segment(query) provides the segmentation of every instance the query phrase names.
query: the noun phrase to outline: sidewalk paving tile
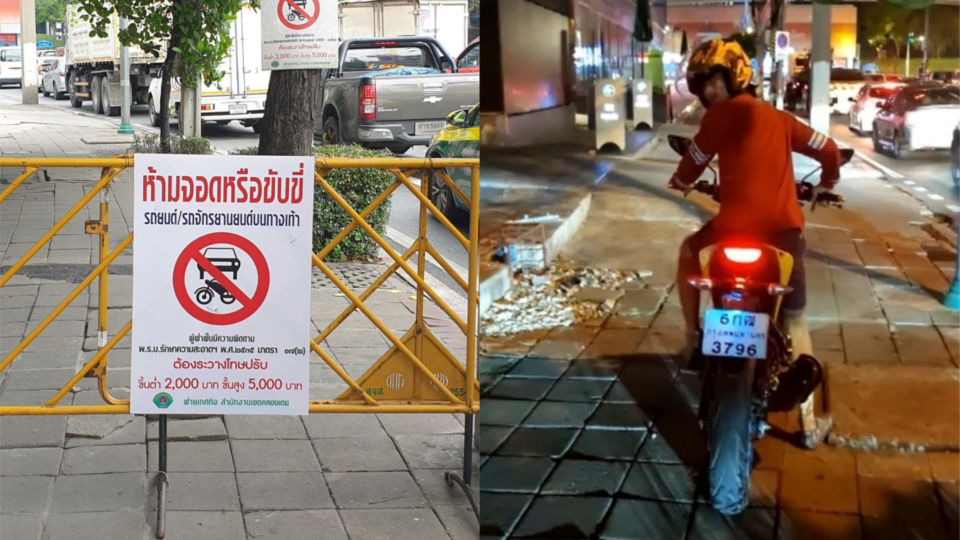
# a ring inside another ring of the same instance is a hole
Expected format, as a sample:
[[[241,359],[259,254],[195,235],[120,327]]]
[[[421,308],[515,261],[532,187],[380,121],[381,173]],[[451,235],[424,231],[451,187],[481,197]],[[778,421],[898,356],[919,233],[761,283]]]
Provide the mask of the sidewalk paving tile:
[[[866,516],[862,518],[863,524],[863,537],[872,540],[898,540],[908,538],[921,538],[925,540],[953,540],[948,534],[943,522],[939,520],[933,521],[925,521],[912,519],[908,516],[892,516],[878,517]]]
[[[179,441],[167,443],[167,470],[171,472],[234,472],[234,459],[232,455],[231,447],[228,441]],[[156,471],[158,466],[158,444],[155,440],[148,443],[148,458],[147,465],[149,471]]]
[[[167,441],[218,441],[227,439],[227,432],[224,424],[229,416],[218,416],[203,418],[173,418],[168,420],[167,433]],[[151,442],[159,439],[159,420],[152,420],[147,423],[147,437]],[[288,417],[274,417],[273,419],[282,425]]]
[[[495,455],[488,458],[480,472],[480,481],[481,491],[491,491],[521,493],[536,493],[554,466],[553,460],[543,457],[530,458],[526,457],[508,457]]]
[[[594,534],[613,501],[606,497],[580,497],[546,496],[537,499],[514,530],[513,537],[589,538]]]
[[[926,455],[931,467],[933,479],[940,482],[960,481],[960,454],[954,453],[928,453]]]
[[[613,496],[617,493],[631,464],[625,462],[567,459],[561,460],[541,489],[541,495]]]
[[[410,435],[397,435],[393,438],[404,460],[410,468],[419,469],[424,469],[428,468],[457,470],[462,467],[464,458],[463,451],[463,442],[464,438],[462,434],[448,434],[426,435],[412,434]]]
[[[66,417],[60,416],[2,416],[0,420],[0,448],[56,447],[63,447]]]
[[[841,329],[845,347],[847,363],[854,365],[867,365],[871,364],[890,365],[899,364],[899,357],[896,350],[887,324],[883,323],[844,322]]]
[[[70,448],[63,451],[62,466],[62,473],[67,475],[74,474],[86,474],[120,472],[141,472],[147,470],[147,449],[146,444],[130,445],[90,446]]]
[[[91,540],[102,538],[107,534],[114,538],[134,539],[143,537],[144,527],[144,513],[137,511],[126,510],[118,511],[83,513],[52,513],[47,520],[43,538],[51,540],[62,538],[70,538],[76,540]]]
[[[55,476],[59,474],[61,460],[63,453],[62,448],[16,448],[0,450],[0,476]]]
[[[932,471],[928,454],[922,453],[880,452],[866,452],[856,454],[856,469],[858,476],[865,477],[914,479],[932,481]]]
[[[337,507],[343,509],[421,508],[427,506],[427,501],[409,471],[398,472],[368,472],[326,473],[325,478]]]
[[[483,395],[493,398],[506,399],[527,400],[537,401],[543,399],[547,393],[554,385],[554,381],[549,379],[528,379],[506,378],[501,380]]]
[[[16,515],[0,514],[0,528],[3,532],[5,540],[36,540],[41,538],[43,527],[43,522],[34,514]]]
[[[853,472],[837,473],[822,472],[809,470],[796,470],[788,467],[784,470],[781,480],[782,484],[780,498],[780,504],[786,509],[848,514],[855,515],[859,512],[857,485],[857,479]]]
[[[307,434],[300,417],[294,416],[235,415],[224,415],[223,420],[227,433],[231,439],[307,439]]]
[[[168,474],[169,482],[169,487],[167,491],[167,502],[169,510],[222,511],[240,511],[241,507],[237,485],[237,476],[233,473],[222,473],[190,472],[188,473],[172,473]],[[154,508],[157,503],[157,489],[151,489],[149,495],[149,508]]]
[[[405,470],[407,467],[393,443],[389,438],[381,436],[366,437],[315,439],[312,442],[324,471],[339,472],[366,471],[392,471]]]
[[[230,440],[230,447],[237,472],[283,472],[320,471],[320,466],[315,453],[309,441],[305,440]]]
[[[859,477],[858,482],[860,505],[860,513],[864,516],[889,518],[897,516],[925,521],[940,521],[941,515],[935,484],[929,481],[904,478],[889,478]]]
[[[51,513],[66,512],[88,512],[122,510],[126,509],[141,510],[145,508],[149,483],[146,480],[147,474],[141,473],[118,473],[60,476],[54,480],[50,509]]]
[[[527,456],[531,457],[544,456],[555,458],[562,457],[573,442],[580,430],[573,428],[532,428],[520,427],[515,430],[497,451],[497,455],[508,456]]]
[[[4,477],[0,483],[0,500],[3,504],[0,508],[3,514],[38,512],[47,507],[50,495],[55,478],[46,476],[19,476],[15,477]]]
[[[323,474],[318,471],[313,472],[249,473],[237,473],[236,482],[244,511],[280,510],[306,510],[331,508],[335,507]]]
[[[434,509],[442,524],[449,534],[452,540],[477,540],[478,536],[478,526],[476,517],[472,509],[468,506],[436,506]]]
[[[245,537],[245,533],[243,515],[238,511],[168,511],[166,521],[166,538],[202,538],[206,540],[234,540]]]
[[[691,540],[773,540],[777,519],[777,510],[773,508],[748,508],[738,515],[732,516],[724,516],[706,506],[701,506],[697,509],[691,532],[687,538]]]
[[[834,540],[861,540],[861,525],[859,516],[830,513],[790,510],[781,510],[778,522],[777,540],[784,540],[829,539]]]
[[[458,417],[451,414],[404,414],[382,414],[378,416],[384,430],[391,436],[403,435],[422,434],[432,435],[437,434],[448,434],[463,433],[463,426]]]
[[[646,463],[634,463],[626,477],[620,490],[624,494],[645,499],[672,502],[692,503],[694,499],[694,484],[691,475],[683,465],[654,464]]]
[[[938,331],[933,326],[898,326],[893,334],[894,340],[900,357],[904,365],[929,366],[937,366],[952,367],[953,363],[944,343],[941,339]]]
[[[386,435],[376,415],[361,414],[335,413],[314,414],[301,417],[310,439],[331,438],[347,438],[363,434],[363,436]]]
[[[533,497],[532,495],[505,493],[481,492],[480,503],[480,536],[489,535],[499,538],[504,536],[515,527],[518,520],[527,509]]]
[[[435,514],[428,509],[417,508],[415,509],[348,509],[340,512],[346,531],[350,538],[370,539],[379,538],[387,538],[393,540],[424,540],[442,539],[449,538],[442,524]]]
[[[643,431],[604,430],[600,429],[581,430],[580,435],[566,457],[605,460],[630,461],[634,459],[645,435]]]
[[[298,510],[294,511],[266,511],[246,512],[243,517],[246,527],[247,538],[251,540],[275,540],[302,537],[308,531],[321,535],[324,540],[347,540],[346,532],[339,514],[336,510]]]
[[[618,499],[613,505],[599,538],[605,540],[679,540],[684,537],[691,510],[691,505],[665,503],[657,501],[622,499]]]

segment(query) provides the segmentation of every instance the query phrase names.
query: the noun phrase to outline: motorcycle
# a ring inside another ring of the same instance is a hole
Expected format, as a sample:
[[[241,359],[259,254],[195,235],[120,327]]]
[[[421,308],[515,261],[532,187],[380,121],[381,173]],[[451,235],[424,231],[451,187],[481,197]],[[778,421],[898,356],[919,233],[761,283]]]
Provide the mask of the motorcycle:
[[[784,296],[793,291],[788,285],[794,262],[790,254],[760,239],[739,237],[724,239],[698,253],[702,275],[687,280],[691,285],[710,295],[712,307],[705,312],[700,333],[700,365],[694,367],[701,371],[703,383],[697,417],[707,450],[707,465],[703,475],[714,509],[723,514],[738,514],[746,508],[753,454],[753,439],[762,437],[770,427],[766,420],[767,412],[792,411],[809,397],[822,380],[824,368],[815,357],[803,354],[794,361],[790,337],[785,331],[780,306]],[[699,180],[692,189],[718,199],[717,172],[712,167],[714,181]],[[797,183],[797,201],[812,202],[815,187],[805,179]],[[843,196],[828,192],[820,192],[816,202],[842,207]],[[691,140],[672,135],[667,139],[672,149],[683,156]],[[842,166],[852,158],[853,149],[840,149]]]
[[[232,304],[236,299],[225,287],[214,280],[205,280],[206,286],[198,288],[195,292],[195,297],[198,303],[205,305],[212,301],[215,292],[224,304]]]

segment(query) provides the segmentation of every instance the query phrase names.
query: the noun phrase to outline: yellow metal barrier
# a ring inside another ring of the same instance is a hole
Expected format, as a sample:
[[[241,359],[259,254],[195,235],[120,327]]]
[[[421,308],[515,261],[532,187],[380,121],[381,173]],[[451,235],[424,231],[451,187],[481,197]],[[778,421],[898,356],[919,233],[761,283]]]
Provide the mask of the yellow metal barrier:
[[[348,389],[335,399],[310,400],[309,412],[446,413],[476,414],[479,410],[479,386],[476,377],[479,163],[478,159],[342,158],[316,158],[315,182],[353,218],[352,222],[312,258],[313,263],[352,303],[310,343],[310,347],[346,384]],[[99,236],[99,264],[61,303],[0,362],[2,372],[97,278],[98,282],[98,352],[43,405],[0,405],[1,415],[129,414],[129,400],[116,398],[109,393],[107,379],[108,353],[132,330],[132,320],[108,341],[107,337],[109,265],[134,242],[132,232],[110,251],[109,247],[109,202],[105,194],[118,174],[135,163],[131,154],[114,158],[0,158],[0,167],[23,167],[24,171],[0,195],[0,205],[35,172],[45,168],[101,168],[100,180],[0,278],[0,288],[7,284],[42,247],[99,194],[99,219],[86,222],[85,232]],[[354,379],[320,346],[350,314],[360,310],[393,345],[360,379]],[[393,264],[373,283],[358,296],[322,261],[355,228],[360,227],[393,259]],[[396,252],[365,219],[399,187],[405,187],[420,201],[418,238],[403,254]],[[417,284],[415,325],[401,337],[397,337],[364,302],[388,279],[401,269]],[[394,175],[395,181],[361,212],[353,208],[324,178],[329,170],[345,168],[382,168]],[[466,363],[458,361],[424,323],[424,306],[428,296],[466,335]],[[470,204],[469,238],[464,236],[429,200],[429,183],[433,177],[445,182],[452,192]],[[427,238],[427,213],[431,213],[468,252],[468,275],[465,281],[438,252]],[[467,317],[465,321],[425,282],[426,255],[431,256],[467,293]],[[104,405],[59,405],[60,400],[84,377],[96,377]],[[471,172],[471,194],[464,193],[443,169],[468,168]],[[420,187],[415,185],[409,176],[414,170],[421,173]],[[415,253],[418,258],[414,267],[408,261]]]

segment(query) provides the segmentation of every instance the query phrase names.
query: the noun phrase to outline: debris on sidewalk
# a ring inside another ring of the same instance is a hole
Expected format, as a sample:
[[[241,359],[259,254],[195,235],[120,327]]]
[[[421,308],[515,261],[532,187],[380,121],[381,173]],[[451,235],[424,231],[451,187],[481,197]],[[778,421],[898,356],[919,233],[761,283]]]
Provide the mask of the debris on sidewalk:
[[[643,280],[652,276],[650,271],[624,271],[596,268],[575,268],[559,264],[540,274],[517,273],[512,289],[484,313],[480,327],[482,336],[495,337],[531,331],[567,326],[583,321],[606,317],[612,312],[617,301],[627,289],[643,288]]]

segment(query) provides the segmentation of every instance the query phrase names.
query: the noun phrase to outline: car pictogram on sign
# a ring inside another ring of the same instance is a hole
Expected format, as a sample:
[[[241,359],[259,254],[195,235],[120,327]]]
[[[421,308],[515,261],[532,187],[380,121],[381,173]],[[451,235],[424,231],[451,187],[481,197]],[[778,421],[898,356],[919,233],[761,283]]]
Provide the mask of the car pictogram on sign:
[[[240,267],[240,261],[237,257],[236,252],[233,248],[227,247],[209,247],[203,250],[203,256],[219,270],[223,272],[232,272],[233,279],[237,279],[238,271]],[[201,280],[205,278],[205,269],[198,263],[199,276]]]

